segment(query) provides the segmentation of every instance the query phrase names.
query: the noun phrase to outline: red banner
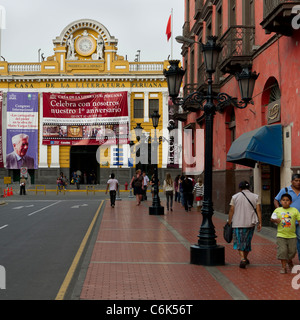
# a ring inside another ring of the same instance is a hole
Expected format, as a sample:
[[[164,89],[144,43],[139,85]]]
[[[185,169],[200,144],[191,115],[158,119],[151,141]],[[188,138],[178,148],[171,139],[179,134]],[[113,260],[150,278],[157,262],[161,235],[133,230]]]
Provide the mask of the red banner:
[[[63,94],[43,93],[43,144],[62,145],[100,145],[104,143],[115,144],[118,138],[120,144],[128,143],[128,127],[129,121],[127,92],[116,92],[112,93],[76,94]]]

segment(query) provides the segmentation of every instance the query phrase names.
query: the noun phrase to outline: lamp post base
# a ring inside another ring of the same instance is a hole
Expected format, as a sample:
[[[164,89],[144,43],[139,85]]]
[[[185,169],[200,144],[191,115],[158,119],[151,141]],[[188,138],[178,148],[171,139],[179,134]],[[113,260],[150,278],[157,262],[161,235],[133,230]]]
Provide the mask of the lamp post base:
[[[210,266],[225,265],[225,248],[222,246],[217,245],[212,247],[201,246],[197,245],[193,245],[191,246],[190,257],[190,263],[193,264],[199,265]]]
[[[164,207],[160,206],[156,207],[152,206],[153,207],[149,207],[149,215],[164,215]]]

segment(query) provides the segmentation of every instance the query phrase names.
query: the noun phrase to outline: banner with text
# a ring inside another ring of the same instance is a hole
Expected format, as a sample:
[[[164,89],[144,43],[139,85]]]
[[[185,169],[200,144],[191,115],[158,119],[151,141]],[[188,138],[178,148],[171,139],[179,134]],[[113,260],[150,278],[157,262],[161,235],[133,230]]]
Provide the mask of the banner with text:
[[[7,95],[7,137],[6,160],[6,169],[20,169],[24,167],[28,169],[38,169],[38,93],[9,92]]]
[[[86,145],[119,144],[128,144],[129,117],[128,108],[127,92],[115,92],[113,93],[73,94],[65,94],[43,93],[43,145]]]

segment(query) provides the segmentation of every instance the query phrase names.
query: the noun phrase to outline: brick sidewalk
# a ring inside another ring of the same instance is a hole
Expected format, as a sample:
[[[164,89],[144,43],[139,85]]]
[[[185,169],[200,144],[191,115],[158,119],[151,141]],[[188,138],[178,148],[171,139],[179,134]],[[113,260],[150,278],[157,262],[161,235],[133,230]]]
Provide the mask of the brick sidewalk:
[[[291,284],[294,274],[280,274],[280,263],[276,258],[276,246],[273,239],[268,239],[261,234],[255,233],[252,244],[252,251],[249,255],[250,265],[245,269],[240,269],[238,253],[232,248],[232,244],[228,244],[223,240],[222,233],[225,218],[215,213],[213,220],[216,230],[218,244],[225,246],[226,266],[207,267],[190,264],[190,245],[197,243],[199,230],[202,220],[202,215],[194,209],[187,214],[178,202],[174,204],[174,212],[167,212],[165,207],[165,216],[150,216],[148,208],[152,201],[142,202],[141,206],[136,206],[135,200],[123,200],[116,203],[116,208],[111,208],[108,200],[106,203],[99,231],[80,296],[81,300],[234,300],[300,300],[300,290],[293,289]],[[298,262],[295,257],[294,263]],[[163,200],[162,205],[166,206]]]

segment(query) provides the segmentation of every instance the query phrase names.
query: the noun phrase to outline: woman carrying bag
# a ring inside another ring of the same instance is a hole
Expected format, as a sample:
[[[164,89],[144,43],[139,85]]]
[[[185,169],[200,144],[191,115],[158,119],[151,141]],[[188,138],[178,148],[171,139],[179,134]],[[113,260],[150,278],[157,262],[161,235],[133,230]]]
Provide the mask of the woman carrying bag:
[[[249,189],[250,184],[246,181],[242,181],[239,185],[240,192],[232,196],[230,204],[230,208],[228,220],[229,226],[232,222],[233,234],[233,248],[239,251],[240,259],[240,268],[244,268],[250,263],[248,259],[248,255],[251,250],[251,243],[254,232],[255,226],[257,226],[257,231],[260,231],[262,226],[262,219],[260,201],[258,195],[252,193]]]

